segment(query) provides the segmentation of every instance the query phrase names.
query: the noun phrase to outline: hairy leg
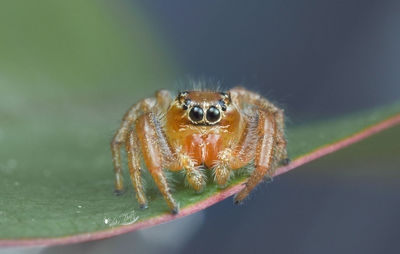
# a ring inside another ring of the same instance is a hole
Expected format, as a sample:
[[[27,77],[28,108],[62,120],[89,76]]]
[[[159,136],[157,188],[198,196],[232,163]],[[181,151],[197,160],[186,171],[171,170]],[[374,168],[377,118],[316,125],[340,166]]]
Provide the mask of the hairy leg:
[[[113,163],[114,164],[116,193],[118,194],[122,193],[123,189],[122,167],[121,162],[121,146],[125,143],[127,139],[128,133],[132,127],[136,119],[141,115],[143,111],[149,110],[155,103],[155,98],[149,98],[141,101],[135,104],[128,110],[124,116],[120,128],[116,132],[111,143],[111,147]]]
[[[128,159],[128,163],[131,180],[136,192],[136,196],[141,208],[147,208],[147,201],[143,189],[141,174],[141,169],[142,171],[141,164],[140,156],[141,154],[139,141],[135,131],[130,131],[129,136],[126,143],[126,147]]]
[[[125,114],[122,120],[121,124],[119,128],[116,132],[112,140],[111,145],[112,158],[114,167],[115,175],[115,184],[116,188],[115,191],[117,194],[121,194],[123,190],[122,165],[121,164],[121,148],[122,144],[126,143],[128,138],[128,134],[137,118],[144,113],[150,112],[151,109],[157,104],[159,111],[163,112],[168,108],[169,104],[172,100],[171,96],[169,92],[165,90],[161,90],[156,92],[156,98],[148,98],[140,101],[132,106]]]
[[[271,114],[260,110],[258,110],[259,120],[259,139],[257,145],[255,157],[255,170],[249,178],[247,182],[245,187],[235,196],[235,203],[239,203],[247,197],[252,190],[263,178],[268,172],[271,168],[272,163],[274,154],[274,148],[276,144],[276,122]]]
[[[272,103],[263,97],[258,94],[248,90],[242,87],[236,87],[230,90],[232,99],[239,105],[247,104],[250,105],[254,105],[258,108],[266,112],[271,113],[274,118],[276,122],[276,126],[277,138],[276,147],[274,156],[274,160],[273,164],[277,165],[280,163],[284,164],[288,164],[290,160],[287,155],[286,146],[287,144],[284,133],[284,129],[285,125],[284,120],[284,111],[276,106]]]
[[[168,183],[163,171],[163,167],[164,165],[163,160],[162,147],[160,147],[159,137],[157,134],[157,123],[154,122],[154,116],[151,112],[143,115],[138,119],[135,127],[137,135],[141,145],[143,157],[146,165],[155,182],[167,203],[173,213],[177,214],[179,209],[178,205],[172,196]]]
[[[159,110],[161,110],[161,112],[166,112],[173,99],[170,92],[167,90],[160,90],[158,91],[157,91],[155,96],[156,98]]]
[[[193,188],[196,192],[200,192],[202,191],[204,186],[205,186],[205,177],[200,167],[196,166],[194,166],[193,160],[188,156],[184,155],[180,157],[186,171],[186,178],[188,182]]]
[[[231,169],[234,170],[239,169],[245,166],[253,159],[255,152],[254,145],[258,140],[258,127],[259,121],[257,112],[254,117],[248,118],[246,119],[246,123],[245,125],[239,141],[237,145],[227,148],[218,153],[218,161],[215,166],[215,179],[219,186],[224,187],[229,179],[231,173]]]
[[[261,109],[269,112],[274,113],[281,110],[272,103],[263,97],[256,93],[248,90],[242,87],[235,87],[230,90],[231,96],[232,101],[233,101],[239,105],[246,103],[250,105],[255,105],[257,106]]]
[[[279,110],[274,113],[274,117],[276,122],[276,129],[277,133],[276,138],[276,145],[274,155],[274,166],[278,166],[279,164],[284,165],[285,165],[289,164],[290,160],[288,157],[286,148],[287,144],[287,142],[284,135],[284,115],[283,110]]]

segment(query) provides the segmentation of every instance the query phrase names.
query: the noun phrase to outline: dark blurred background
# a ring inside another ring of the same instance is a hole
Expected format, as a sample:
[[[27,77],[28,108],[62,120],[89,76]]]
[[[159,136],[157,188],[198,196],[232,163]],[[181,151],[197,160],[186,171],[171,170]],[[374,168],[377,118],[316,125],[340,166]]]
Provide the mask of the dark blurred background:
[[[389,103],[400,97],[400,14],[400,1],[394,1],[230,1],[226,0],[216,1],[126,1],[119,2],[125,13],[141,13],[148,21],[149,30],[158,35],[163,46],[176,64],[163,85],[159,84],[154,87],[176,88],[173,82],[188,77],[218,80],[227,88],[240,84],[259,92],[286,108],[291,124],[351,112]],[[400,251],[397,240],[400,235],[400,166],[399,151],[400,129],[397,127],[355,145],[299,168],[287,174],[278,177],[271,183],[262,185],[243,206],[235,207],[230,198],[199,213],[167,224],[101,241],[68,246],[30,249],[9,249],[8,252],[67,253],[74,251],[89,253],[109,253],[117,250],[127,253],[357,253],[396,253]],[[123,97],[120,109],[128,103],[127,97]],[[115,97],[119,91],[113,91]]]
[[[233,2],[228,0],[214,1],[142,1],[141,3],[151,17],[155,28],[163,35],[186,74],[196,77],[216,78],[228,86],[243,84],[267,95],[290,109],[292,118],[298,114],[305,115],[337,114],[351,110],[356,110],[397,99],[400,93],[400,74],[398,70],[400,66],[400,33],[398,32],[400,7],[399,1],[241,1]]]

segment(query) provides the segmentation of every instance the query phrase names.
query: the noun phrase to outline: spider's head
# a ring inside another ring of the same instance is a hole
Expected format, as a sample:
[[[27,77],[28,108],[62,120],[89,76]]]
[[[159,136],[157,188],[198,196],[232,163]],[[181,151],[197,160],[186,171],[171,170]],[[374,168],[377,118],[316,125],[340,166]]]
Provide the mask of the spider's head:
[[[195,125],[206,126],[210,126],[215,125],[221,122],[229,112],[233,110],[231,98],[229,93],[218,92],[204,91],[186,91],[184,92],[180,92],[177,97],[172,106],[176,110],[172,110],[181,115],[181,119],[190,124]]]

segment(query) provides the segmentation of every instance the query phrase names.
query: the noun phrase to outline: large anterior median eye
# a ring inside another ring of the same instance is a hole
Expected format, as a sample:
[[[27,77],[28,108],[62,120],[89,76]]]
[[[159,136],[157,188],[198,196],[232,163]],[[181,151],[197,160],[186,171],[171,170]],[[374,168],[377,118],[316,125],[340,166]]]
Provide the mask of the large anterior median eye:
[[[220,113],[219,109],[214,106],[212,106],[207,110],[206,117],[209,122],[214,122],[218,121],[220,117]]]
[[[195,106],[190,110],[189,115],[190,119],[195,122],[199,122],[199,121],[203,120],[204,113],[202,108],[198,106]]]

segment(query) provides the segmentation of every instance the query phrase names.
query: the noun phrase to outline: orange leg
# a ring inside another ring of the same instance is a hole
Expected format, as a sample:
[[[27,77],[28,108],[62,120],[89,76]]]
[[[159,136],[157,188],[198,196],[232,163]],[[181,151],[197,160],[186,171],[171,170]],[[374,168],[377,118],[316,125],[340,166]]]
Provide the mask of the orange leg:
[[[287,144],[284,134],[284,115],[282,110],[280,110],[274,113],[274,117],[276,121],[276,128],[277,132],[276,139],[276,145],[274,155],[274,159],[273,166],[276,167],[280,164],[286,165],[289,164],[290,160],[288,156],[286,148]]]
[[[128,159],[128,163],[131,180],[136,192],[136,196],[141,208],[147,208],[147,201],[143,189],[142,181],[141,176],[141,170],[140,149],[138,137],[134,131],[131,131],[128,138],[126,143],[126,147]]]
[[[144,101],[141,101],[130,108],[125,115],[122,122],[120,127],[115,134],[111,143],[111,147],[112,157],[115,173],[115,190],[116,194],[122,194],[123,190],[122,166],[121,163],[121,153],[120,149],[123,143],[126,141],[128,132],[140,113],[143,107]]]
[[[284,125],[285,127],[284,118],[284,111],[273,104],[258,94],[248,90],[242,87],[236,87],[230,90],[232,98],[232,100],[243,107],[246,104],[252,105],[256,105],[260,109],[266,112],[271,113],[274,118],[276,122],[276,144],[272,166],[274,168],[280,164],[288,164],[290,161],[287,154],[286,147],[286,141],[284,133]]]
[[[260,110],[258,110],[259,118],[259,138],[256,150],[255,159],[255,166],[256,168],[248,180],[245,187],[235,196],[235,203],[239,203],[245,199],[252,190],[263,178],[271,168],[272,163],[274,155],[274,148],[276,144],[276,122],[271,114]]]
[[[165,90],[161,90],[156,92],[156,98],[148,98],[141,101],[133,105],[125,114],[122,120],[121,124],[119,128],[116,132],[111,143],[111,147],[112,157],[114,167],[115,175],[115,190],[116,194],[121,194],[123,191],[123,180],[122,176],[121,153],[120,149],[122,145],[126,142],[128,138],[128,134],[137,118],[142,114],[150,111],[156,104],[160,110],[165,110],[169,104],[172,100],[171,96],[169,92]]]
[[[160,90],[156,92],[155,96],[157,101],[159,111],[160,109],[161,111],[162,112],[166,112],[171,103],[173,99],[171,96],[170,92],[167,90]]]
[[[231,170],[239,169],[245,166],[254,158],[255,150],[252,145],[258,140],[258,136],[257,132],[259,122],[257,117],[253,118],[247,119],[247,123],[242,134],[239,142],[234,148],[232,147],[225,149],[218,154],[218,162],[215,166],[215,179],[219,186],[224,187],[229,179],[231,174]]]
[[[149,171],[167,203],[171,210],[174,214],[178,213],[179,208],[178,205],[172,196],[168,183],[163,171],[163,160],[162,147],[160,147],[159,138],[160,138],[157,133],[157,124],[154,120],[154,115],[151,113],[147,113],[138,118],[137,122],[135,127],[138,138],[141,145],[144,161]]]

